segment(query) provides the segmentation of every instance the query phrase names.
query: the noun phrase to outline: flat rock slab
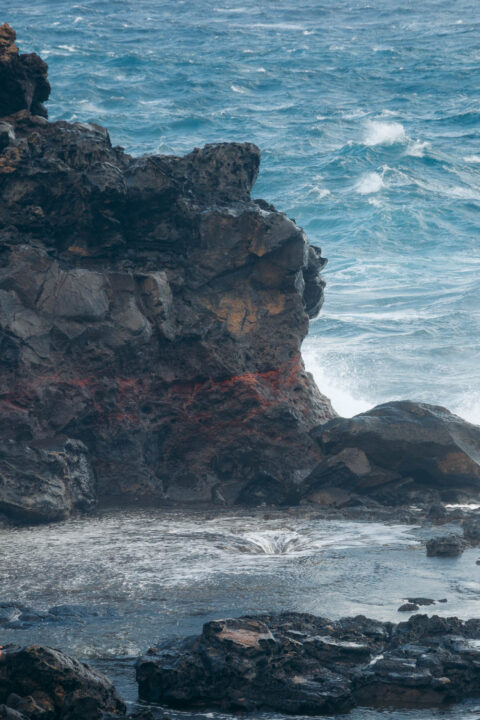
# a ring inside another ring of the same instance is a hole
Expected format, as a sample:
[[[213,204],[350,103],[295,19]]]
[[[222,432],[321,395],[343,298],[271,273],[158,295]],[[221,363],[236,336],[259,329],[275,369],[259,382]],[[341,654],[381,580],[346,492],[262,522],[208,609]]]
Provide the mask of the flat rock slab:
[[[323,715],[346,711],[357,706],[418,708],[441,705],[480,694],[480,620],[462,621],[456,618],[418,615],[398,624],[380,622],[360,616],[334,621],[306,614],[287,613],[216,621],[205,624],[202,635],[152,648],[136,662],[140,700],[183,709],[234,711],[271,711],[293,714]]]

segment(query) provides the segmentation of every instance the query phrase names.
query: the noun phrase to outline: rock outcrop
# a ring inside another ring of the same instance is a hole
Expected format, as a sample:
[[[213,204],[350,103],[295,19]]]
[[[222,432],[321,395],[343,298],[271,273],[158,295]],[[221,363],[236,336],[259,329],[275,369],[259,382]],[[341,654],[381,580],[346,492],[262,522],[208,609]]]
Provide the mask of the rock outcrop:
[[[148,702],[156,702],[183,709],[212,709],[224,711],[270,711],[302,715],[336,714],[358,706],[386,708],[396,707],[417,708],[442,705],[480,694],[480,620],[461,621],[456,618],[416,615],[397,625],[368,619],[362,616],[335,621],[303,614],[288,613],[209,622],[200,636],[152,650],[136,663],[140,698]]]
[[[110,681],[103,675],[89,666],[51,648],[35,645],[19,647],[9,645],[0,650],[0,716],[8,720],[19,720],[19,717],[31,720],[99,720],[104,717],[125,715],[125,705],[119,697]]]
[[[263,201],[251,199],[250,192],[259,170],[260,152],[252,143],[209,145],[184,157],[156,156],[133,158],[111,144],[108,132],[96,124],[47,122],[40,103],[49,96],[45,64],[36,56],[18,55],[11,28],[1,28],[0,92],[0,421],[0,511],[21,515],[24,506],[29,519],[49,520],[90,504],[91,481],[86,476],[73,488],[68,469],[86,449],[95,475],[100,501],[285,503],[298,500],[298,485],[320,461],[320,450],[307,431],[335,415],[304,368],[299,350],[309,321],[321,308],[324,284],[318,274],[326,262],[295,223]],[[65,462],[49,467],[49,455],[34,448],[61,443]],[[15,498],[11,483],[21,475],[15,459],[21,451],[28,456],[28,479],[22,479]],[[43,489],[58,502],[43,501]],[[36,477],[38,502],[31,496]]]
[[[478,497],[480,490],[480,427],[469,423],[441,407],[405,401],[383,404],[350,419],[337,418],[310,432],[318,443],[323,459],[307,479],[304,486],[305,497],[320,504],[348,504],[366,498],[388,505],[407,504],[413,502],[453,502],[470,497]]]
[[[48,99],[50,92],[50,85],[47,79],[47,65],[36,53],[20,54],[15,44],[16,32],[5,22],[0,28],[0,116],[8,115],[23,110],[29,110],[32,114],[47,117],[47,111],[43,104]],[[0,150],[2,146],[2,129],[0,124]]]

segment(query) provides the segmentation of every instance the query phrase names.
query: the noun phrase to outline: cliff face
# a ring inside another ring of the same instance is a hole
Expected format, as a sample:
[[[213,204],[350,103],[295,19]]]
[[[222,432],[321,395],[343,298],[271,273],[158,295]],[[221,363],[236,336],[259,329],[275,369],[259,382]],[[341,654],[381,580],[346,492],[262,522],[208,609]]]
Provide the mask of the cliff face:
[[[111,145],[107,131],[94,124],[52,122],[31,113],[27,101],[11,115],[11,105],[2,99],[0,131],[4,146],[0,154],[0,390],[2,455],[7,461],[13,447],[64,446],[67,438],[84,444],[85,462],[94,468],[100,499],[242,502],[285,502],[296,495],[296,486],[318,462],[319,448],[306,431],[334,416],[329,402],[318,391],[302,364],[300,349],[310,318],[319,312],[324,284],[318,275],[325,261],[294,222],[265,202],[251,200],[250,191],[258,172],[261,152],[252,144],[209,145],[184,157],[156,156],[133,158]],[[1,488],[16,486],[7,470],[0,472],[0,510],[12,510]],[[1,79],[12,56],[4,50],[0,66]],[[18,498],[16,513],[22,515],[22,498]]]

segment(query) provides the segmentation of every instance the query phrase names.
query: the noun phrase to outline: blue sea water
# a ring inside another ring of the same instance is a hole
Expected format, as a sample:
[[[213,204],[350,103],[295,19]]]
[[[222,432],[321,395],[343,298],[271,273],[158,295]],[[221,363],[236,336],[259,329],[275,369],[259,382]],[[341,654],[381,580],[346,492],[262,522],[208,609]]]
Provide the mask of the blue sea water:
[[[295,218],[329,259],[327,300],[304,345],[304,358],[324,391],[342,414],[350,415],[387,399],[407,397],[445,405],[470,420],[480,422],[480,8],[478,0],[183,0],[86,0],[77,3],[60,0],[0,0],[1,17],[16,28],[21,51],[38,51],[49,63],[53,91],[49,106],[51,119],[94,120],[109,127],[112,140],[133,153],[182,153],[211,141],[251,140],[263,150],[262,170],[253,195],[266,198]]]

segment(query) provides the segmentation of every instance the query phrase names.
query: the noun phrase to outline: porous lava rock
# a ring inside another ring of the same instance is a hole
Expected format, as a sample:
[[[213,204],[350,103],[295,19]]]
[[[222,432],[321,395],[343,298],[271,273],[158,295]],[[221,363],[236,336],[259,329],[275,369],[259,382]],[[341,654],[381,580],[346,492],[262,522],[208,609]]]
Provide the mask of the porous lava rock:
[[[2,449],[7,463],[11,442],[27,453],[32,484],[25,482],[24,504],[36,518],[53,519],[56,511],[39,496],[34,509],[30,490],[37,475],[39,488],[48,485],[46,458],[37,454],[38,443],[56,444],[68,437],[65,453],[78,440],[87,448],[101,502],[203,502],[261,504],[298,503],[300,483],[320,461],[319,446],[307,431],[335,415],[304,368],[299,350],[309,321],[321,308],[324,284],[319,273],[326,261],[294,222],[264,201],[251,199],[250,192],[259,170],[260,150],[252,144],[226,143],[199,148],[184,157],[162,156],[131,157],[112,145],[107,130],[93,123],[47,122],[37,102],[48,95],[42,61],[17,54],[12,30],[3,25],[0,75],[2,87],[30,88],[17,103],[13,92],[0,94],[0,145],[0,409]],[[22,498],[1,500],[3,512],[18,516]],[[11,492],[10,476],[6,470],[2,483]],[[70,503],[60,499],[58,517]],[[60,485],[54,468],[51,486]]]
[[[3,706],[0,716],[8,720],[17,720],[16,713],[32,720],[98,720],[104,716],[120,716],[125,714],[125,705],[116,692],[111,682],[103,675],[89,666],[74,659],[57,650],[42,646],[34,645],[23,647],[7,645],[0,652],[0,702]]]
[[[0,117],[7,116],[22,110],[30,111],[34,115],[47,117],[47,111],[43,104],[48,99],[50,92],[50,85],[47,79],[47,65],[36,53],[20,54],[15,43],[17,33],[5,22],[0,28]],[[0,128],[0,148],[1,144],[1,126]]]
[[[385,623],[359,616],[335,621],[298,613],[286,613],[207,622],[200,636],[154,648],[136,662],[140,699],[182,709],[233,711],[270,711],[302,715],[336,714],[358,706],[385,708],[397,707],[416,708],[442,705],[480,694],[480,620],[462,621],[456,618],[416,615],[399,624]]]
[[[352,418],[337,418],[311,431],[324,457],[304,483],[304,494],[309,500],[322,504],[333,503],[332,499],[340,496],[344,505],[354,502],[356,498],[368,498],[387,505],[397,505],[420,501],[424,503],[443,501],[450,502],[469,497],[478,497],[480,490],[480,427],[467,422],[442,407],[407,401],[385,403]]]

